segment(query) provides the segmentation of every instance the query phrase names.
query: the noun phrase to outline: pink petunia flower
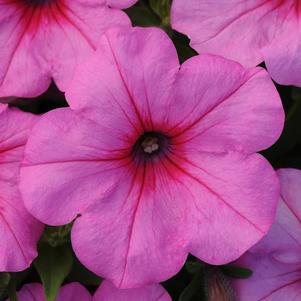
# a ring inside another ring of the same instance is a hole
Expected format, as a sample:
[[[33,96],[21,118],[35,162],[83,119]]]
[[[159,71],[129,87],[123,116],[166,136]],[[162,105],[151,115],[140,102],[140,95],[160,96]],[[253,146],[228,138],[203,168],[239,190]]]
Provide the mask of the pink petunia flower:
[[[37,121],[37,117],[31,114],[22,112],[16,109],[10,109],[5,105],[0,104],[0,109],[0,272],[7,271],[18,271],[26,269],[37,255],[36,245],[42,231],[42,225],[28,213],[24,206],[18,187],[18,181],[20,166],[24,153],[24,147],[33,124]]]
[[[45,92],[53,79],[61,91],[65,91],[72,77],[75,66],[82,60],[90,56],[95,49],[98,40],[103,31],[113,26],[130,26],[130,20],[120,9],[133,5],[137,0],[0,0],[0,56],[1,60],[0,69],[0,97],[14,96],[25,97],[34,97]]]
[[[141,288],[133,289],[128,289],[122,290],[115,287],[108,281],[104,280],[92,298],[90,294],[83,286],[76,282],[63,286],[60,290],[56,299],[56,301],[126,301],[172,301],[166,290],[161,285],[157,284]],[[25,284],[18,293],[18,297],[19,301],[46,301],[42,285],[38,283]]]
[[[83,286],[78,283],[74,282],[61,287],[57,297],[55,301],[92,301],[92,298],[89,292]],[[24,285],[18,293],[17,293],[19,301],[46,301],[42,284],[37,283],[28,284]],[[9,301],[10,299],[6,300]]]
[[[191,39],[191,46],[201,53],[208,53],[218,54],[237,61],[248,67],[252,67],[264,61],[270,74],[274,80],[281,84],[301,86],[301,60],[300,56],[301,50],[301,5],[299,0],[259,0],[245,1],[229,0],[225,1],[221,0],[214,1],[206,0],[174,0],[172,5],[171,18],[172,27],[177,30],[187,34]]]
[[[282,169],[278,171],[281,183],[281,200],[277,212],[276,220],[267,236],[238,260],[238,264],[245,266],[253,270],[253,274],[249,279],[236,281],[234,282],[234,286],[240,299],[244,301],[282,301],[300,300],[301,296],[301,196],[301,170],[289,169]]]
[[[72,230],[72,243],[77,256],[88,268],[110,280],[118,287],[129,288],[162,281],[177,273],[185,262],[188,252],[209,263],[220,264],[234,260],[254,244],[268,231],[273,219],[279,194],[278,180],[271,166],[261,155],[254,153],[273,144],[281,133],[284,115],[280,99],[271,80],[263,68],[246,69],[234,62],[219,57],[206,55],[195,57],[185,62],[180,68],[176,51],[170,40],[162,30],[136,28],[131,30],[123,29],[110,30],[101,39],[98,50],[91,59],[77,69],[75,77],[66,95],[71,108],[57,109],[46,114],[34,129],[27,145],[25,159],[22,167],[20,185],[27,207],[34,216],[48,224],[57,225],[68,223],[78,216]]]

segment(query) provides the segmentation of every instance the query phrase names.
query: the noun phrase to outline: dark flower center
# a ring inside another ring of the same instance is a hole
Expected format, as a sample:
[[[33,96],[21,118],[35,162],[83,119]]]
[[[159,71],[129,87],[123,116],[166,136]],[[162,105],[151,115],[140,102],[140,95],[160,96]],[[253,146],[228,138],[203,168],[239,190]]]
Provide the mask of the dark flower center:
[[[24,1],[26,5],[35,6],[41,6],[45,4],[51,3],[52,2],[57,0],[22,0],[23,3]]]
[[[134,155],[140,157],[138,158],[148,159],[163,154],[168,150],[169,144],[169,138],[163,134],[158,132],[147,132],[140,136],[139,138],[134,145]]]

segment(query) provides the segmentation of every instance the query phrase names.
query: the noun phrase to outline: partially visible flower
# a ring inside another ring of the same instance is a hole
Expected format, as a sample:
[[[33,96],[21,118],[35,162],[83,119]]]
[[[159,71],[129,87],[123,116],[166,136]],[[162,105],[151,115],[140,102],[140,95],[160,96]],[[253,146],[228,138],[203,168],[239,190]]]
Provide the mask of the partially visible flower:
[[[66,285],[60,288],[58,295],[54,301],[92,301],[92,298],[89,292],[83,286],[78,283],[74,282]],[[37,283],[25,284],[17,294],[19,301],[46,301],[42,284]],[[5,301],[11,301],[9,299]],[[102,300],[105,301],[107,300]]]
[[[108,281],[104,280],[92,298],[89,292],[81,284],[74,282],[61,287],[55,301],[125,301],[171,301],[171,298],[165,289],[159,284],[150,285],[142,288],[121,290],[116,288]],[[25,284],[17,294],[19,301],[46,301],[43,287],[40,283]],[[5,301],[10,301],[9,299]]]
[[[296,301],[301,299],[301,170],[289,169],[282,169],[278,171],[281,183],[281,199],[277,213],[276,220],[267,236],[237,261],[240,265],[249,268],[253,271],[253,275],[247,279],[234,281],[234,286],[242,301]]]
[[[171,297],[165,289],[159,284],[155,284],[147,286],[141,288],[127,289],[120,289],[116,288],[113,284],[108,281],[103,281],[93,297],[93,301],[172,301]]]
[[[177,30],[186,34],[191,38],[191,46],[200,53],[208,53],[218,54],[237,61],[248,67],[252,67],[264,61],[273,79],[281,84],[301,86],[301,9],[300,0],[255,0],[249,1],[225,0],[174,0],[172,6],[171,17],[172,27]]]
[[[27,145],[25,158],[22,166],[20,186],[27,207],[34,216],[50,225],[67,224],[76,218],[71,235],[73,247],[81,262],[96,273],[113,282],[117,287],[130,288],[163,281],[178,272],[183,265],[189,252],[204,261],[215,264],[222,264],[236,259],[266,234],[273,220],[279,195],[279,184],[275,173],[269,163],[260,155],[254,153],[273,144],[282,132],[284,114],[280,98],[267,72],[261,68],[246,69],[232,61],[209,55],[197,56],[187,61],[180,67],[175,49],[170,39],[161,29],[111,29],[102,38],[97,52],[84,64],[79,67],[66,95],[71,108],[58,109],[45,114],[34,129]]]
[[[24,206],[18,187],[20,165],[24,154],[24,147],[32,127],[38,118],[31,114],[22,112],[16,109],[11,109],[4,105],[0,105],[0,271],[18,271],[26,269],[37,255],[36,246],[42,231],[42,225],[28,213]]]
[[[130,26],[130,20],[120,9],[133,5],[137,0],[0,0],[0,56],[1,60],[0,69],[0,97],[18,96],[23,97],[34,97],[45,92],[53,79],[60,90],[64,91],[73,75],[75,66],[82,60],[90,56],[95,49],[98,40],[103,31],[113,26]]]

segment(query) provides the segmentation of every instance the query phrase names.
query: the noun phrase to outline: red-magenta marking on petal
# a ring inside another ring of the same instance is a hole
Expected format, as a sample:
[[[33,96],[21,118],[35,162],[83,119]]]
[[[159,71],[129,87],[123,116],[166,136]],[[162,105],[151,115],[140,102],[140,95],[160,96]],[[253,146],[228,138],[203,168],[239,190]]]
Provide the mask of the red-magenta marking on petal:
[[[22,37],[26,34],[29,33],[33,35],[35,34],[41,25],[42,22],[46,20],[48,22],[57,22],[58,18],[62,18],[66,7],[63,5],[64,0],[20,0],[16,1],[8,1],[7,3],[11,5],[16,7],[16,11],[20,15],[18,24],[20,24],[23,26],[24,30]]]

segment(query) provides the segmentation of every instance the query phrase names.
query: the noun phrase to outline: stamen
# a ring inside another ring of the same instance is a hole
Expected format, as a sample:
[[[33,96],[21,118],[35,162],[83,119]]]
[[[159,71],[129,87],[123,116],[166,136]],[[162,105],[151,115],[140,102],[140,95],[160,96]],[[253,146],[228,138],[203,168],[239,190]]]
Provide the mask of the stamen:
[[[142,145],[144,152],[150,154],[158,150],[159,150],[158,138],[156,137],[146,137],[144,141],[143,141],[141,145]]]
[[[145,160],[155,159],[157,156],[161,156],[165,154],[169,147],[169,143],[170,141],[168,137],[163,134],[159,132],[145,132],[144,134],[139,137],[133,146],[133,154],[135,158],[137,158]]]

